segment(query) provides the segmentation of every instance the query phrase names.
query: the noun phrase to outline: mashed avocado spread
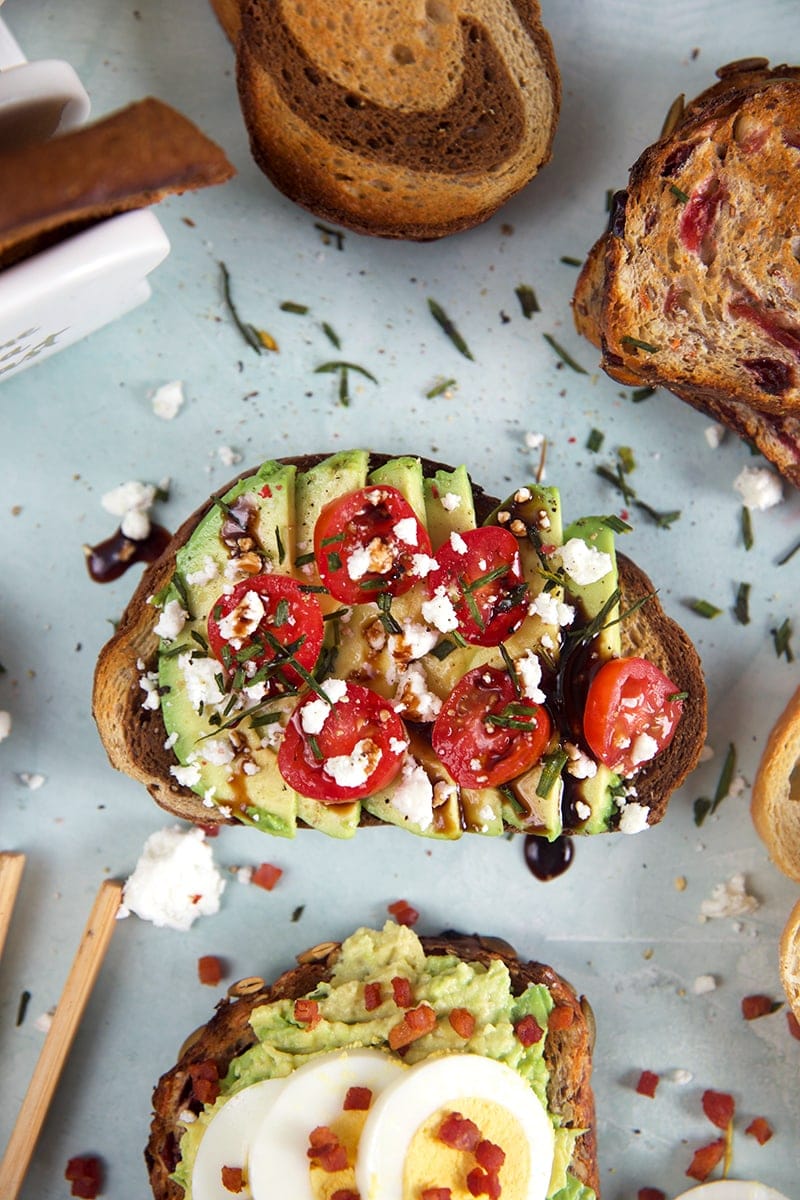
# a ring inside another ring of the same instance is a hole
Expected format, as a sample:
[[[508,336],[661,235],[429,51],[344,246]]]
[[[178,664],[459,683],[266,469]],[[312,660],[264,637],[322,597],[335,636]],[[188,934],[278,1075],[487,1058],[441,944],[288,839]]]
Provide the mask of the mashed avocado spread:
[[[206,1127],[232,1096],[263,1080],[285,1077],[315,1057],[331,1051],[370,1047],[392,1054],[390,1032],[398,1023],[398,1008],[391,983],[398,978],[409,981],[414,1006],[428,1005],[438,1017],[432,1030],[407,1045],[402,1060],[409,1066],[435,1055],[472,1053],[507,1064],[526,1080],[546,1109],[548,1068],[543,1054],[549,1015],[554,1006],[550,992],[544,984],[531,984],[520,996],[512,996],[508,968],[500,959],[493,959],[488,966],[449,955],[426,955],[419,938],[409,928],[388,922],[381,931],[361,928],[344,942],[329,981],[322,983],[306,998],[316,1000],[320,1020],[312,1026],[296,1019],[294,1000],[284,999],[255,1008],[249,1020],[258,1042],[230,1063],[217,1100],[186,1126],[180,1144],[182,1158],[173,1176],[190,1200],[193,1165]],[[548,1112],[555,1134],[555,1151],[548,1200],[594,1200],[595,1193],[578,1181],[569,1171],[575,1141],[581,1131],[563,1127],[559,1115]],[[465,1009],[475,1017],[474,1031],[467,1039],[458,1034],[447,1018],[454,1009]],[[529,1015],[545,1034],[526,1047],[514,1027]],[[366,984],[380,984],[380,1002],[369,1011],[364,1003]]]

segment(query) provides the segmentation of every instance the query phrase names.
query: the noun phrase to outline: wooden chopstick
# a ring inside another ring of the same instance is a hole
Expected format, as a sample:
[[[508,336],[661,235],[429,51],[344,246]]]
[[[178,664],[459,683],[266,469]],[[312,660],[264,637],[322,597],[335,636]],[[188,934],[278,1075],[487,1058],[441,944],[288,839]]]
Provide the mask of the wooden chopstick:
[[[16,898],[25,864],[25,854],[18,852],[5,851],[0,854],[0,957],[3,950]]]
[[[0,1166],[4,1200],[16,1200],[21,1187],[62,1069],[112,935],[121,898],[122,884],[114,880],[106,880],[99,889],[52,1021]]]

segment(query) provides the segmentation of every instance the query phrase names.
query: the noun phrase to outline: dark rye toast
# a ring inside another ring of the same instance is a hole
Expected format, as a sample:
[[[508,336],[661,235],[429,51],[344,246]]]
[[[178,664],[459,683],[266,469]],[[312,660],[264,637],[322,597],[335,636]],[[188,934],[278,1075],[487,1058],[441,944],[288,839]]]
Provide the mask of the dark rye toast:
[[[750,59],[719,69],[719,81],[688,104],[658,140],[644,151],[631,170],[628,187],[617,195],[608,229],[590,251],[573,294],[573,312],[577,330],[601,349],[603,369],[622,384],[662,386],[752,443],[794,484],[800,483],[800,275],[796,231],[800,223],[800,195],[793,183],[800,163],[800,67],[768,67],[766,60]]]
[[[525,185],[549,159],[560,106],[560,78],[550,39],[542,24],[538,0],[504,0],[499,4],[464,5],[455,0],[432,0],[412,8],[384,0],[330,5],[323,0],[295,3],[288,0],[243,0],[239,13],[229,0],[215,0],[214,9],[236,46],[239,98],[255,162],[281,192],[319,217],[365,234],[415,240],[435,239],[482,223]]]
[[[212,1063],[211,1074],[223,1079],[232,1060],[253,1045],[256,1039],[248,1018],[256,1007],[282,999],[297,999],[314,992],[320,982],[329,979],[341,945],[328,941],[297,956],[297,964],[269,985],[259,978],[247,979],[229,989],[229,999],[221,1001],[212,1019],[188,1038],[182,1047],[177,1064],[160,1078],[153,1095],[153,1116],[145,1158],[155,1200],[183,1200],[184,1189],[170,1178],[180,1156],[181,1113],[201,1111],[202,1105],[194,1098],[192,1068]],[[600,1194],[596,1139],[594,1098],[591,1085],[592,1055],[595,1037],[594,1017],[587,999],[578,996],[571,985],[546,964],[522,961],[508,943],[499,939],[446,931],[437,937],[420,937],[426,955],[453,955],[465,961],[488,965],[492,959],[501,959],[509,971],[512,995],[520,995],[529,984],[544,984],[550,992],[556,1006],[568,1008],[573,1019],[561,1029],[548,1030],[544,1053],[549,1072],[547,1096],[549,1110],[560,1115],[565,1126],[582,1131],[576,1141],[569,1171],[587,1187]]]
[[[150,602],[172,579],[177,554],[214,503],[212,497],[182,524],[159,559],[147,568],[112,637],[100,653],[94,681],[93,713],[111,765],[144,784],[157,803],[170,814],[202,826],[210,822],[235,823],[235,818],[205,806],[199,794],[177,783],[169,769],[177,764],[172,750],[165,747],[166,732],[161,710],[143,707],[142,674],[155,666],[160,641],[153,633],[156,612]],[[636,800],[648,808],[647,824],[657,824],[665,814],[669,798],[696,764],[704,743],[706,726],[706,690],[699,657],[685,631],[665,613],[646,574],[627,557],[617,551],[621,612],[636,608],[619,623],[623,655],[644,656],[660,668],[686,697],[677,730],[669,746],[638,771],[635,777]],[[485,521],[501,503],[470,480],[478,525]],[[323,461],[326,455],[312,455],[282,460],[306,471]],[[449,470],[442,464],[422,458],[423,475],[431,479],[438,470]],[[359,824],[366,827],[385,823],[380,818],[362,809]],[[390,461],[389,455],[370,454],[370,471]],[[516,826],[504,821],[505,830],[526,832],[524,824]],[[297,828],[303,827],[302,816],[298,815]]]

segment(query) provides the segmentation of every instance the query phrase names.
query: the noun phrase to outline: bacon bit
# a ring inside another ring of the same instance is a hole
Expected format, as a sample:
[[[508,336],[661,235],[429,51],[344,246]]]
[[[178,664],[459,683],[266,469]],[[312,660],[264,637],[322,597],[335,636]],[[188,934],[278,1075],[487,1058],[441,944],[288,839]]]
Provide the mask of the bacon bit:
[[[451,1010],[448,1019],[451,1026],[456,1033],[465,1040],[470,1038],[474,1031],[476,1023],[475,1016],[467,1009],[462,1007],[458,1007]]]
[[[399,1007],[404,1008],[409,1008],[413,1003],[413,994],[410,981],[402,977],[394,977],[391,982],[392,984],[394,1003]]]
[[[759,1144],[763,1145],[773,1137],[773,1130],[765,1118],[759,1116],[753,1119],[747,1127],[745,1131],[746,1134],[755,1137]]]
[[[660,1079],[659,1075],[648,1070],[642,1070],[636,1086],[636,1091],[640,1094],[653,1099]]]
[[[102,1188],[102,1164],[96,1156],[75,1156],[69,1160],[65,1172],[65,1179],[71,1183],[71,1195],[87,1200],[95,1200]]]
[[[405,900],[399,900],[387,906],[387,910],[394,918],[398,924],[405,926],[413,926],[419,919],[419,912]]]
[[[451,1200],[452,1194],[450,1187],[430,1187],[423,1190],[421,1194],[421,1200]]]
[[[714,1125],[723,1130],[727,1129],[733,1119],[735,1108],[734,1098],[729,1094],[708,1089],[702,1095],[702,1105],[705,1115]]]
[[[206,955],[199,958],[197,964],[199,982],[204,985],[215,986],[219,984],[222,978],[223,972],[221,959],[214,955]]]
[[[574,1020],[574,1011],[569,1005],[561,1005],[554,1008],[549,1015],[548,1020],[548,1030],[559,1030],[571,1027]]]
[[[221,1169],[221,1182],[223,1187],[229,1192],[238,1194],[245,1189],[244,1172],[242,1167],[223,1166]]]
[[[313,999],[301,999],[296,1000],[294,1006],[294,1019],[308,1026],[308,1030],[313,1030],[319,1023],[321,1019],[321,1015],[317,1001]]]
[[[477,1166],[468,1173],[466,1179],[467,1187],[471,1195],[475,1197],[485,1195],[492,1200],[498,1200],[502,1190],[498,1175],[491,1172],[486,1172]]]
[[[638,1190],[637,1200],[666,1200],[666,1194],[659,1189],[649,1187],[645,1187]]]
[[[360,1196],[358,1192],[348,1189],[338,1189],[331,1194],[330,1200],[360,1200]]]
[[[269,863],[261,863],[253,872],[251,878],[251,883],[268,891],[274,890],[273,889],[283,873],[282,869]]]
[[[488,1172],[497,1173],[505,1161],[506,1155],[503,1148],[484,1138],[475,1149],[475,1157],[478,1164]]]
[[[776,1005],[772,998],[764,994],[753,994],[743,998],[741,1002],[741,1008],[743,1016],[746,1020],[753,1020],[776,1011]],[[781,1007],[779,1003],[777,1007]]]
[[[695,1151],[690,1167],[686,1170],[686,1175],[699,1181],[704,1182],[713,1169],[723,1158],[726,1148],[726,1138],[721,1138]]]
[[[391,1049],[395,1050],[408,1045],[417,1040],[434,1029],[436,1024],[436,1015],[433,1009],[428,1005],[423,1003],[416,1008],[408,1009],[403,1019],[389,1031],[388,1039]]]
[[[787,1023],[791,1036],[800,1041],[800,1023],[795,1015],[792,1011],[787,1011]]]
[[[443,1120],[437,1133],[437,1138],[446,1145],[454,1149],[473,1152],[482,1140],[480,1131],[473,1121],[464,1117],[461,1113],[453,1111]]]
[[[325,1171],[331,1173],[345,1169],[348,1164],[346,1147],[328,1126],[318,1126],[309,1134],[309,1147],[307,1151],[307,1156],[314,1161]]]
[[[517,1022],[514,1026],[515,1033],[519,1041],[524,1047],[528,1047],[540,1041],[543,1036],[544,1032],[532,1015],[526,1015]]]
[[[198,893],[194,894],[191,894],[189,898],[191,903],[195,905],[199,903],[202,898],[202,893]]]
[[[379,1007],[382,1002],[382,988],[380,982],[370,982],[365,985],[364,994],[364,1008],[369,1012]]]
[[[219,836],[221,826],[217,823],[204,823],[199,826],[202,830],[206,838],[215,838]]]
[[[373,1094],[371,1089],[363,1086],[351,1086],[347,1091],[343,1105],[344,1111],[364,1111],[369,1109],[372,1101]]]
[[[192,1098],[203,1104],[213,1104],[216,1100],[220,1091],[218,1066],[214,1060],[205,1060],[204,1061],[190,1065],[188,1072],[192,1082]]]

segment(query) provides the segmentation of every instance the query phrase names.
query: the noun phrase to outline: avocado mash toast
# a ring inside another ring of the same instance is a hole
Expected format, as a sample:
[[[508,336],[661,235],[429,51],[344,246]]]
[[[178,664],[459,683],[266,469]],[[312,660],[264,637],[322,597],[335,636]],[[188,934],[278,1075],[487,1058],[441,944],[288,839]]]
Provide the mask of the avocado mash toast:
[[[156,1200],[199,1200],[234,1193],[247,1200],[282,1194],[294,1197],[437,1197],[501,1196],[505,1200],[593,1200],[599,1191],[591,1075],[594,1023],[589,1005],[549,966],[520,960],[505,941],[449,932],[438,937],[421,937],[389,921],[382,930],[359,929],[341,945],[330,941],[299,956],[297,965],[269,986],[256,977],[235,985],[210,1022],[188,1038],[176,1066],[163,1075],[153,1094],[154,1115],[145,1158]]]
[[[705,689],[699,660],[687,636],[663,611],[646,576],[615,548],[616,535],[629,528],[616,517],[586,517],[565,523],[557,489],[528,482],[501,503],[472,483],[464,467],[453,469],[412,457],[391,458],[357,450],[295,460],[269,461],[221,491],[179,529],[161,558],[149,567],[97,664],[94,716],[112,764],[143,782],[162,808],[194,823],[237,822],[290,838],[303,825],[348,838],[360,825],[393,824],[425,836],[456,838],[466,831],[492,836],[515,830],[554,839],[563,833],[635,832],[663,818],[669,796],[697,761],[705,734]]]

